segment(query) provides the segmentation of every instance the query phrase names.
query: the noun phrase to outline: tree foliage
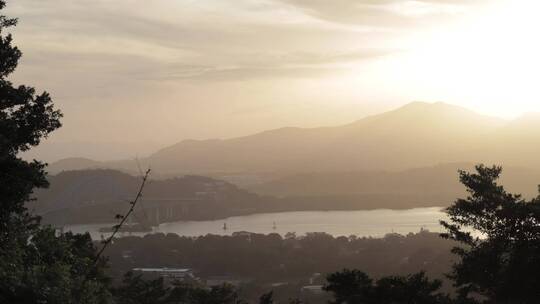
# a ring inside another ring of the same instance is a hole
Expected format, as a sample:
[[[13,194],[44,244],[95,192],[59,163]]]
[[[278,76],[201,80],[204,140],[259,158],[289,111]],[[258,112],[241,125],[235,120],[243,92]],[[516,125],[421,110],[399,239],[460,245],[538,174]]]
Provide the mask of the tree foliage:
[[[95,249],[89,236],[58,233],[53,228],[40,226],[38,217],[32,215],[25,206],[26,201],[30,201],[33,189],[47,187],[45,164],[36,160],[27,162],[19,154],[39,144],[42,139],[61,126],[60,119],[62,115],[54,106],[48,93],[37,94],[34,88],[23,85],[16,86],[6,78],[15,71],[22,53],[13,43],[12,35],[5,32],[11,27],[17,25],[17,21],[0,14],[0,303],[107,303],[111,298],[108,289],[108,282],[103,273],[104,260],[98,261],[97,267],[93,267],[95,258]],[[4,9],[6,2],[0,0],[0,10]]]
[[[44,169],[44,164],[37,161],[28,162],[20,158],[18,154],[39,144],[41,139],[60,126],[59,120],[61,113],[53,108],[51,97],[45,92],[37,96],[34,88],[22,85],[14,86],[7,78],[16,68],[22,53],[17,47],[12,45],[13,38],[11,34],[6,34],[6,30],[16,24],[17,20],[0,15],[0,186],[0,250],[0,254],[13,247],[14,243],[19,241],[12,232],[24,230],[35,226],[37,219],[31,217],[25,208],[24,203],[29,200],[34,188],[47,186]],[[0,10],[6,6],[5,1],[0,0]],[[27,236],[22,236],[24,240]]]
[[[426,304],[449,303],[449,298],[438,291],[442,284],[439,280],[431,281],[421,272],[416,274],[405,276],[396,276],[384,277],[376,281],[372,279],[366,274],[358,270],[354,270],[344,269],[343,271],[330,274],[327,278],[328,284],[323,288],[327,291],[332,293],[334,298],[333,304],[377,304],[381,303],[406,304]]]
[[[443,236],[460,242],[462,246],[454,248],[453,252],[460,256],[460,261],[454,265],[451,276],[462,298],[485,300],[490,303],[536,303],[540,297],[540,230],[540,196],[527,201],[519,195],[510,193],[497,183],[502,171],[502,167],[478,165],[474,173],[460,171],[460,179],[470,193],[467,198],[458,200],[446,210],[450,220],[441,224],[448,230]]]
[[[118,304],[161,304],[170,303],[169,299],[170,289],[165,287],[163,279],[161,278],[154,280],[144,280],[141,275],[136,275],[132,272],[127,272],[124,277],[122,286],[116,290],[115,295]]]
[[[137,275],[132,272],[125,273],[122,285],[114,291],[115,298],[118,304],[175,304],[179,303],[186,304],[236,304],[245,303],[240,298],[237,291],[233,286],[229,285],[216,286],[211,288],[206,288],[193,283],[174,282],[170,287],[165,286],[164,278],[150,279],[145,279],[141,275]]]
[[[0,190],[0,198],[2,206],[0,214],[2,237],[1,241],[4,241],[5,233],[14,221],[28,221],[28,215],[25,210],[24,203],[29,199],[33,189],[37,187],[45,187],[47,183],[44,171],[44,164],[37,161],[26,162],[17,155],[39,144],[42,138],[46,137],[49,133],[60,127],[61,113],[54,109],[49,93],[36,94],[35,89],[24,85],[14,86],[7,78],[16,68],[22,53],[17,47],[12,45],[12,35],[5,33],[7,29],[16,24],[16,19],[11,19],[0,15],[0,182],[3,186]],[[5,2],[0,0],[0,9],[5,8]]]
[[[262,294],[259,299],[259,304],[273,304],[274,302],[273,296],[273,292],[271,290],[270,292]]]

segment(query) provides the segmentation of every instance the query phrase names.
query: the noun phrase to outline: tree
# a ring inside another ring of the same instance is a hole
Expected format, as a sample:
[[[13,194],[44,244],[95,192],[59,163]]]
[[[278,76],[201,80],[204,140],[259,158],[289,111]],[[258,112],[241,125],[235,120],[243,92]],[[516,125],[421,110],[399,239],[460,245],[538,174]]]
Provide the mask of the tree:
[[[172,287],[165,287],[163,278],[159,278],[151,280],[144,279],[141,275],[135,275],[129,271],[125,276],[122,285],[114,291],[116,303],[121,304],[175,304],[179,303],[188,304],[241,304],[246,303],[239,298],[237,290],[233,286],[229,285],[216,286],[209,289],[194,283],[177,282],[173,282]]]
[[[373,280],[366,274],[358,270],[354,270],[344,269],[343,271],[334,273],[327,276],[327,285],[323,286],[325,291],[333,293],[334,297],[334,301],[332,303],[336,304],[349,303],[349,304],[356,303],[367,303],[372,296],[373,290]]]
[[[2,283],[2,292],[0,298],[2,303],[109,303],[111,298],[108,288],[110,282],[103,272],[103,267],[92,268],[95,253],[95,249],[88,234],[83,235],[68,233],[57,235],[56,230],[45,227],[37,230],[32,235],[32,239],[26,247],[21,247],[24,257],[20,265],[16,265],[15,272],[10,273],[11,282]],[[94,269],[94,273],[89,276],[93,279],[86,284],[85,288],[81,288],[81,281],[87,275],[88,269]]]
[[[438,292],[441,287],[442,282],[438,280],[430,281],[423,272],[419,273],[410,275],[405,277],[397,276],[386,277],[377,281],[375,289],[375,296],[376,300],[374,303],[396,303],[433,304],[438,304],[449,303],[449,297]]]
[[[37,161],[28,162],[18,157],[19,153],[25,151],[38,144],[41,139],[60,126],[59,118],[62,114],[54,109],[49,96],[46,92],[36,96],[34,88],[21,85],[16,88],[7,78],[15,69],[22,54],[18,48],[12,45],[12,35],[5,33],[6,29],[16,25],[17,20],[0,15],[0,186],[0,254],[6,255],[16,242],[20,241],[13,232],[15,231],[24,232],[35,227],[38,219],[29,215],[24,205],[29,199],[33,189],[47,186],[44,169],[44,164]],[[4,9],[6,1],[0,0],[0,10]],[[25,242],[28,235],[20,235]]]
[[[37,219],[30,216],[23,205],[29,199],[33,189],[47,186],[44,169],[45,165],[37,161],[27,162],[17,155],[39,144],[42,138],[61,126],[59,120],[62,116],[60,112],[54,109],[50,96],[45,92],[37,96],[34,88],[22,85],[15,87],[7,78],[15,69],[22,54],[18,48],[12,45],[12,36],[4,32],[10,27],[16,25],[17,20],[0,15],[0,185],[0,200],[1,204],[0,213],[0,246],[4,249],[13,242],[11,231],[24,227],[33,227]],[[5,7],[5,1],[0,0],[0,10]]]
[[[163,278],[159,278],[154,280],[144,280],[141,275],[135,275],[132,271],[125,274],[122,287],[115,292],[115,296],[118,304],[160,304],[171,303],[168,298],[169,297],[170,289],[165,287],[164,284]]]
[[[273,304],[274,302],[273,296],[273,292],[271,291],[269,292],[264,294],[260,296],[259,300],[259,304]]]
[[[342,271],[330,274],[327,278],[328,283],[323,290],[333,293],[334,297],[333,303],[339,304],[343,303],[352,304],[381,304],[385,303],[400,304],[438,304],[449,303],[449,297],[438,292],[441,286],[441,282],[437,280],[431,281],[427,278],[423,272],[403,277],[397,276],[385,277],[380,279],[375,282],[366,274],[358,270],[350,270],[346,269]]]
[[[478,165],[475,173],[460,171],[460,180],[465,186],[469,194],[467,198],[458,200],[446,210],[449,220],[440,222],[447,230],[443,237],[459,241],[462,245],[452,250],[460,257],[460,261],[454,265],[450,276],[454,281],[462,299],[467,300],[479,299],[491,303],[537,303],[540,298],[540,230],[540,196],[530,200],[525,200],[519,195],[509,193],[497,182],[502,172],[502,168],[497,166],[489,167]]]
[[[60,119],[62,115],[54,106],[48,93],[36,94],[35,89],[24,85],[14,86],[7,78],[16,68],[22,53],[17,47],[12,45],[13,38],[6,30],[16,25],[17,21],[0,14],[0,303],[105,303],[109,302],[108,282],[103,273],[104,260],[95,261],[95,249],[89,235],[58,234],[53,228],[40,226],[38,217],[31,215],[24,204],[31,199],[33,189],[47,187],[45,164],[36,160],[28,161],[21,158],[19,154],[39,144],[42,139],[61,126]],[[6,2],[0,0],[0,10],[4,9]]]
[[[246,304],[239,296],[238,292],[234,286],[226,284],[223,285],[212,287],[210,291],[203,289],[198,289],[199,293],[192,303],[197,304]]]

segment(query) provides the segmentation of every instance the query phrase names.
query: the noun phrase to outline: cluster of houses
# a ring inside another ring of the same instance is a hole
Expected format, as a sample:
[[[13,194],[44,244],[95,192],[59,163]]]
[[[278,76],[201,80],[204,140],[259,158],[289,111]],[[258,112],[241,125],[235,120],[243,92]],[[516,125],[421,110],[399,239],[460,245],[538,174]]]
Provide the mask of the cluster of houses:
[[[148,278],[162,278],[166,284],[171,284],[175,282],[198,282],[203,284],[208,287],[220,286],[226,284],[238,287],[242,284],[250,283],[253,280],[249,278],[241,278],[229,276],[214,276],[206,278],[204,280],[196,276],[193,270],[188,268],[169,268],[166,267],[162,268],[134,268],[133,272],[138,273]],[[301,287],[301,292],[305,293],[318,294],[323,293],[322,285],[318,284],[321,280],[322,276],[320,273],[315,273],[308,280],[309,284]],[[288,283],[279,283],[271,284],[272,286],[277,285],[283,285]]]
[[[249,283],[251,279],[231,277],[229,276],[214,276],[206,278],[204,280],[196,276],[193,270],[188,268],[165,268],[134,268],[133,272],[142,274],[144,277],[151,278],[163,278],[166,284],[171,284],[174,282],[197,282],[202,283],[208,287],[219,286],[226,284],[236,286],[238,286],[244,283]]]

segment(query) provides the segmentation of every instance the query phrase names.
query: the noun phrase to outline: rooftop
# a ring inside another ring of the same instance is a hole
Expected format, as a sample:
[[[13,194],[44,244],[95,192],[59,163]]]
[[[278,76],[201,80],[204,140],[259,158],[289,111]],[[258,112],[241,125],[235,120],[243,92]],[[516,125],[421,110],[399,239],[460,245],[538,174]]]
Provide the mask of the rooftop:
[[[133,271],[148,272],[176,272],[174,273],[183,272],[190,272],[193,270],[186,268],[168,268],[164,267],[166,268],[134,268]]]

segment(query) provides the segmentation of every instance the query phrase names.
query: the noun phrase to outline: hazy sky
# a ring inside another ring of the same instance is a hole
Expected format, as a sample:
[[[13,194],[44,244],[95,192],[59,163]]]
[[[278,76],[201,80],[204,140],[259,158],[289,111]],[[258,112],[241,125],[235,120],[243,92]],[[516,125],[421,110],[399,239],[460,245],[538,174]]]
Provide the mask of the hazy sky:
[[[68,156],[83,156],[101,159],[143,155],[160,147],[188,138],[212,138],[237,136],[283,126],[319,126],[345,123],[413,101],[442,101],[462,105],[490,115],[513,117],[525,112],[540,110],[540,94],[537,89],[537,74],[540,69],[536,14],[540,6],[536,1],[427,0],[421,1],[386,0],[20,0],[10,0],[6,13],[19,17],[20,24],[14,31],[16,42],[25,55],[13,80],[48,90],[65,114],[64,125],[41,149],[39,157],[51,160]]]

